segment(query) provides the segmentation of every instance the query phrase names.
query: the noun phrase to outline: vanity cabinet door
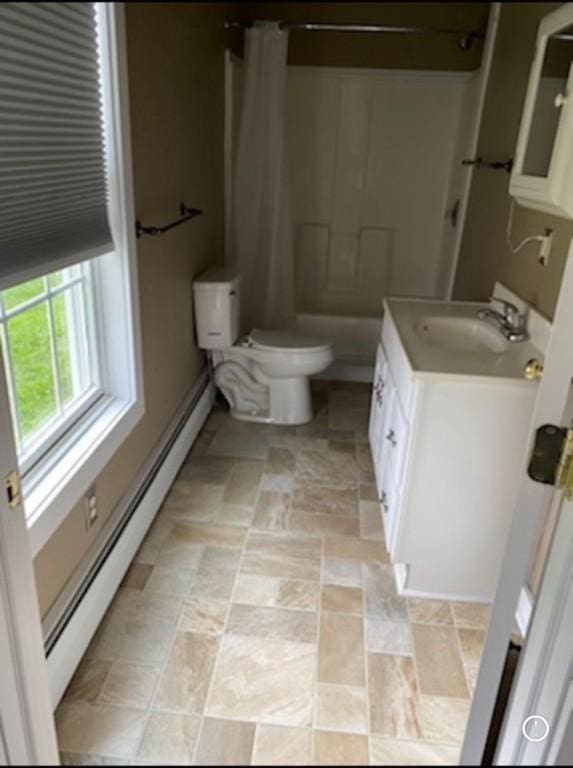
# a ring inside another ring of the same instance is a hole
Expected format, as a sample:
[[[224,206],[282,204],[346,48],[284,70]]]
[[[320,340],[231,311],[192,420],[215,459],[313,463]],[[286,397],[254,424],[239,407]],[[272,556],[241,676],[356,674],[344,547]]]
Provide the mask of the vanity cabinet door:
[[[375,446],[373,450],[373,458],[377,488],[380,499],[383,484],[383,480],[389,460],[389,442],[383,438],[390,428],[392,410],[397,397],[397,393],[389,373],[386,378],[383,402],[381,408],[379,426]]]
[[[399,505],[400,497],[394,483],[393,467],[390,461],[386,461],[381,480],[379,492],[380,492],[380,506],[387,550],[391,553],[392,542],[399,512]]]
[[[369,439],[374,463],[376,463],[376,456],[380,447],[382,433],[383,419],[388,389],[387,383],[388,375],[388,364],[381,344],[379,344],[377,352],[375,372],[372,388],[372,394],[369,425]]]
[[[396,396],[392,398],[391,409],[387,420],[385,421],[384,428],[383,440],[386,450],[385,454],[387,463],[390,464],[394,486],[398,489],[402,487],[404,476],[404,462],[408,437],[409,427],[401,408],[398,396]]]

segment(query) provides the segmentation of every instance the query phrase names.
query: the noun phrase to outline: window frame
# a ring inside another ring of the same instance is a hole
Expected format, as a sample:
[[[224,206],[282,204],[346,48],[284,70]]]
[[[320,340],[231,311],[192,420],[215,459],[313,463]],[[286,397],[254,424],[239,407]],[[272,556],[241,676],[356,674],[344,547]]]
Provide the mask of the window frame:
[[[34,297],[15,307],[7,309],[3,304],[2,296],[0,291],[0,324],[5,326],[5,343],[4,348],[9,370],[6,375],[11,401],[12,418],[18,438],[19,451],[18,455],[20,472],[25,477],[34,467],[97,402],[103,395],[105,387],[101,374],[102,343],[94,308],[96,287],[95,280],[95,265],[89,261],[75,265],[81,269],[80,274],[67,280],[55,287],[50,285],[49,274],[40,279],[45,280],[45,288],[41,295]],[[46,305],[50,335],[55,334],[55,325],[53,300],[77,288],[82,292],[88,339],[89,368],[93,378],[91,385],[68,405],[62,405],[61,380],[57,352],[54,346],[55,339],[51,338],[51,356],[56,372],[55,390],[59,413],[57,419],[50,419],[33,434],[26,449],[17,402],[18,400],[14,379],[14,366],[13,353],[8,324],[13,319],[41,305]],[[54,275],[63,270],[57,270]]]
[[[33,556],[38,553],[90,487],[145,413],[134,211],[124,4],[97,2],[96,6],[100,39],[103,108],[109,193],[109,213],[114,242],[114,251],[92,261],[94,285],[93,298],[100,354],[100,374],[103,390],[99,398],[60,439],[49,452],[28,471],[23,479],[23,491],[30,542]]]

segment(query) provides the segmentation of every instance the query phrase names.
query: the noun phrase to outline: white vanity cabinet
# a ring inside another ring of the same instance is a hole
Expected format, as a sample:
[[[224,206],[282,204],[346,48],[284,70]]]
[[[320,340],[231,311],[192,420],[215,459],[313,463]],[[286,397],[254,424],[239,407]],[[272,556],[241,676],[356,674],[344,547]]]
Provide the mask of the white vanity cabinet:
[[[412,363],[401,340],[392,312],[386,310],[376,363],[373,385],[369,432],[381,513],[387,546],[402,594],[457,600],[488,601],[492,599],[504,551],[520,475],[536,385],[521,379],[455,375],[448,372],[418,370]]]
[[[383,325],[383,336],[378,346],[371,405],[369,437],[373,460],[378,494],[381,510],[385,536],[388,543],[392,541],[399,510],[404,473],[404,464],[408,442],[409,426],[404,410],[409,404],[410,388],[408,384],[408,375],[400,361],[399,348],[393,343],[393,339],[385,338]],[[386,347],[392,350],[393,366],[390,365]],[[391,320],[386,321],[386,338]]]

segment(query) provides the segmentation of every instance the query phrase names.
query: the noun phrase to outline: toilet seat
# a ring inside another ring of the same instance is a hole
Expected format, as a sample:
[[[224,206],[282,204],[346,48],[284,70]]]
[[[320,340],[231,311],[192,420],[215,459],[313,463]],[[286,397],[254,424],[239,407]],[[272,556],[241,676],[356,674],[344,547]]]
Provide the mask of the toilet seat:
[[[330,344],[322,339],[315,337],[310,337],[287,331],[280,331],[253,329],[244,341],[244,345],[266,352],[295,353],[313,353],[322,352],[330,348]]]

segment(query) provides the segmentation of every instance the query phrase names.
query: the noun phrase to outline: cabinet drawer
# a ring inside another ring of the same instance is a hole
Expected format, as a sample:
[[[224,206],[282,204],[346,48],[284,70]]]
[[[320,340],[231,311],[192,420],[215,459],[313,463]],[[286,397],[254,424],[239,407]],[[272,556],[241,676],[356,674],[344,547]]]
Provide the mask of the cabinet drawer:
[[[400,402],[397,396],[393,396],[389,414],[389,418],[385,421],[383,439],[385,446],[385,462],[391,466],[391,470],[394,486],[399,489],[402,488],[404,464],[409,431],[409,426],[402,412]]]

